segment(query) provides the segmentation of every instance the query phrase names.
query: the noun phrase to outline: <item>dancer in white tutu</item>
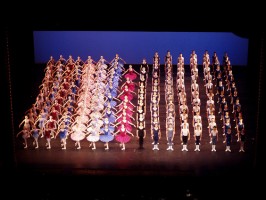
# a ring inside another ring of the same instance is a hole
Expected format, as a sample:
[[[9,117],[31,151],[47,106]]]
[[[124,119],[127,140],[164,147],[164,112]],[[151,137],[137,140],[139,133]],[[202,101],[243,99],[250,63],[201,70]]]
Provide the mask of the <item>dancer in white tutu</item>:
[[[88,136],[86,138],[90,143],[91,141],[90,147],[92,144],[92,150],[95,150],[96,148],[96,144],[95,144],[98,140],[99,142],[100,136],[100,129],[101,125],[95,121],[92,121],[89,127],[87,128],[87,132]]]
[[[86,135],[85,133],[87,126],[79,122],[75,122],[72,127],[71,136],[71,138],[74,142],[75,140],[75,146],[77,146],[77,149],[81,149],[80,141],[84,139]]]

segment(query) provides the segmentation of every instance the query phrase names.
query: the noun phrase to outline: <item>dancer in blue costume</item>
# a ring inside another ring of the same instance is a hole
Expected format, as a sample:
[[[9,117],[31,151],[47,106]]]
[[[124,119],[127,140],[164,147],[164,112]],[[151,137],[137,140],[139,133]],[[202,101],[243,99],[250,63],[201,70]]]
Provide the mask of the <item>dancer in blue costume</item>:
[[[121,78],[120,78],[122,75],[122,70],[117,69],[117,71],[116,69],[112,77],[113,86],[116,88],[118,87],[119,83],[120,80],[121,82]]]
[[[115,57],[110,63],[118,62],[118,64],[123,65],[127,63],[120,57],[119,58],[119,54],[116,53]]]
[[[67,149],[66,148],[66,141],[68,133],[67,126],[63,124],[62,124],[57,132],[55,137],[57,137],[58,133],[59,134],[60,140],[62,144],[61,145],[63,150]]]
[[[40,129],[36,128],[35,124],[34,126],[33,124],[32,129],[30,132],[31,135],[34,139],[33,145],[35,145],[35,149],[39,148],[38,139],[40,135]]]
[[[103,117],[107,117],[110,123],[114,123],[115,122],[117,118],[116,114],[112,111],[110,107],[107,107],[105,111],[104,110],[104,114]]]
[[[106,91],[105,94],[108,95],[108,92],[109,94],[110,92],[112,97],[116,97],[119,92],[120,94],[120,91],[118,89],[118,82],[114,84],[116,85],[114,87],[113,82],[114,81],[110,81],[107,85],[106,87]]]
[[[111,92],[109,92],[106,97],[106,102],[105,100],[104,106],[106,106],[108,102],[109,102],[112,107],[115,107],[117,105],[117,101],[120,101],[120,99],[119,99],[114,96],[113,96]]]
[[[104,142],[105,144],[104,143],[105,147],[105,150],[108,150],[109,148],[109,142],[113,140],[114,138],[113,132],[114,132],[113,126],[106,124],[100,129],[100,141]]]

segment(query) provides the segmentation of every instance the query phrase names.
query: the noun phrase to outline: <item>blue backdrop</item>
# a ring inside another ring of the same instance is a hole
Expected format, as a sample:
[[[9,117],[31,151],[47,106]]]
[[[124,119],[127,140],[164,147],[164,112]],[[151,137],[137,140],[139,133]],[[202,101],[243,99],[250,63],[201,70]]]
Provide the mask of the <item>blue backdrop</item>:
[[[82,60],[86,60],[89,55],[96,61],[100,60],[100,56],[104,56],[107,61],[111,61],[117,52],[128,64],[137,64],[141,63],[143,58],[146,58],[149,64],[152,63],[152,58],[155,52],[158,51],[162,62],[167,50],[170,50],[173,57],[174,64],[176,64],[179,53],[182,53],[185,59],[185,64],[188,64],[190,54],[192,50],[195,50],[198,56],[198,64],[202,64],[202,57],[205,50],[208,50],[211,57],[214,51],[216,51],[221,63],[222,61],[222,57],[226,51],[229,56],[232,65],[241,65],[246,66],[248,62],[248,38],[242,38],[230,32],[152,32],[130,31],[34,31],[34,49],[35,63],[46,63],[52,55],[57,60],[61,54],[67,59],[69,55],[72,55],[75,60],[79,55]]]

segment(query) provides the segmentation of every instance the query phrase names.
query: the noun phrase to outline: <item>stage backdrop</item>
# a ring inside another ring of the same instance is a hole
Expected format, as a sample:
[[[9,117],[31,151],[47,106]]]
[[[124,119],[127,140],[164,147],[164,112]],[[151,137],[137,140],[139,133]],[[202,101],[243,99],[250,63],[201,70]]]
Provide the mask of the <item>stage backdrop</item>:
[[[198,64],[202,64],[202,57],[205,50],[208,50],[211,57],[214,51],[216,51],[221,63],[222,61],[222,57],[226,51],[229,56],[232,65],[246,66],[248,61],[248,39],[240,37],[230,32],[151,32],[129,31],[34,31],[34,46],[35,64],[46,63],[52,55],[57,60],[61,54],[67,59],[70,54],[75,60],[79,55],[82,60],[86,60],[89,55],[96,61],[100,60],[100,56],[104,56],[107,61],[111,61],[117,52],[128,64],[140,64],[145,57],[150,65],[152,62],[152,57],[157,50],[162,61],[168,49],[173,57],[173,64],[176,64],[179,53],[182,53],[185,58],[185,64],[189,64],[189,56],[192,50],[195,50],[198,56]]]

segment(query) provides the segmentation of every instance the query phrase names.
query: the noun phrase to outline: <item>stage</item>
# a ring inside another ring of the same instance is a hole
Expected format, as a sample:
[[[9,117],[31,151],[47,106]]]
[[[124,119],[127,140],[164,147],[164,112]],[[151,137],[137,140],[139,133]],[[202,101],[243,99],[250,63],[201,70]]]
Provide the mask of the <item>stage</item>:
[[[22,144],[23,142],[21,138],[15,138],[15,162],[18,170],[29,171],[33,171],[50,174],[64,174],[107,175],[126,175],[133,176],[137,175],[146,176],[189,176],[236,175],[240,175],[245,171],[252,171],[255,164],[256,151],[255,142],[255,132],[253,131],[255,126],[255,116],[251,113],[254,111],[250,104],[249,94],[250,90],[246,77],[248,71],[246,67],[235,67],[233,72],[236,80],[236,84],[238,88],[243,111],[244,118],[246,123],[247,139],[245,146],[245,152],[239,152],[239,142],[237,142],[236,131],[237,130],[233,129],[231,152],[225,152],[225,144],[223,143],[222,128],[222,124],[218,115],[218,105],[216,104],[216,120],[220,134],[216,152],[211,152],[211,144],[209,144],[209,140],[206,115],[206,96],[201,67],[199,67],[199,79],[201,104],[201,113],[203,121],[203,135],[200,147],[201,151],[194,152],[195,147],[192,127],[190,127],[191,131],[191,139],[188,143],[188,152],[181,151],[182,147],[180,139],[179,115],[176,116],[176,133],[174,139],[173,151],[168,151],[165,133],[165,113],[164,90],[164,73],[162,66],[161,75],[161,81],[160,120],[162,133],[162,137],[159,141],[159,150],[153,150],[152,140],[150,130],[150,115],[149,106],[151,87],[151,78],[148,78],[147,97],[147,110],[146,118],[147,134],[144,140],[144,149],[138,149],[138,141],[137,137],[132,137],[131,141],[127,143],[125,151],[121,150],[119,143],[114,140],[109,143],[109,150],[105,150],[103,142],[97,142],[95,151],[90,148],[89,143],[86,139],[81,141],[81,149],[77,150],[72,139],[67,139],[67,150],[62,150],[58,139],[51,139],[51,149],[46,149],[45,144],[45,139],[40,138],[39,148],[35,149],[32,143],[33,139],[29,139],[28,149],[24,149]],[[189,72],[186,73],[185,79],[188,102],[190,102],[190,79]],[[192,120],[192,114],[189,112],[189,124]],[[177,99],[175,96],[175,102],[177,105]],[[188,105],[191,111],[192,105]],[[174,75],[176,72],[176,68],[174,68]],[[234,128],[234,122],[232,121],[232,125]],[[136,99],[132,101],[136,103]],[[234,114],[230,114],[232,118]]]
[[[203,86],[202,71],[199,71],[200,77],[199,82],[202,105],[203,129],[203,136],[200,147],[200,152],[195,152],[195,142],[193,136],[188,144],[188,151],[181,151],[182,147],[180,139],[180,124],[176,123],[177,133],[174,138],[173,151],[168,151],[165,130],[164,74],[162,69],[161,78],[161,85],[160,118],[162,136],[159,142],[159,150],[153,150],[152,139],[149,129],[144,140],[144,149],[139,149],[137,137],[132,137],[130,142],[126,144],[126,149],[122,151],[118,142],[112,140],[109,144],[109,150],[105,150],[103,142],[97,142],[95,151],[90,148],[89,143],[86,139],[81,141],[81,149],[77,149],[71,138],[67,139],[67,149],[62,151],[59,139],[51,139],[51,149],[46,149],[45,139],[39,138],[39,149],[34,149],[32,137],[28,141],[28,148],[24,150],[22,138],[14,138],[14,172],[9,176],[21,185],[20,192],[28,188],[24,183],[32,182],[37,184],[41,187],[47,187],[47,181],[51,189],[41,193],[35,190],[33,194],[43,199],[54,199],[71,196],[83,198],[88,188],[92,188],[89,199],[152,199],[186,199],[190,198],[207,199],[219,193],[219,197],[226,198],[229,194],[221,192],[225,186],[224,182],[229,183],[232,190],[248,189],[246,194],[237,192],[231,193],[231,197],[243,197],[255,195],[257,184],[250,186],[240,185],[249,178],[253,182],[258,175],[256,169],[257,153],[255,125],[254,107],[250,106],[253,99],[249,98],[251,89],[247,77],[248,68],[244,67],[234,67],[234,73],[236,78],[245,119],[247,139],[245,145],[245,152],[239,152],[239,144],[235,135],[237,131],[233,130],[233,138],[230,152],[226,152],[222,134],[219,135],[216,152],[212,152],[207,129],[207,123],[205,105],[206,101],[205,90]],[[188,99],[190,103],[190,78],[189,74],[185,77]],[[216,111],[218,130],[222,133],[222,124]],[[147,128],[150,124],[150,112],[147,108]],[[210,183],[206,186],[202,186],[204,180]],[[151,93],[151,88],[147,87],[147,94]],[[189,122],[191,123],[192,117],[189,113]],[[147,79],[150,87],[151,79]],[[151,95],[147,95],[148,103]],[[152,186],[153,191],[147,189]],[[193,135],[192,126],[191,133]]]

